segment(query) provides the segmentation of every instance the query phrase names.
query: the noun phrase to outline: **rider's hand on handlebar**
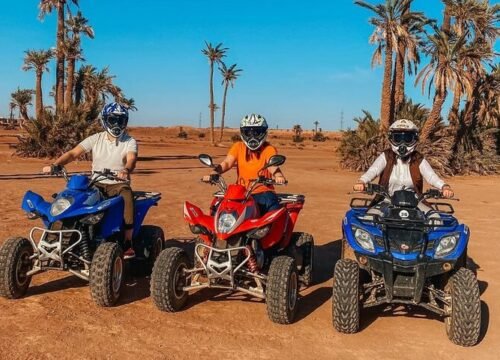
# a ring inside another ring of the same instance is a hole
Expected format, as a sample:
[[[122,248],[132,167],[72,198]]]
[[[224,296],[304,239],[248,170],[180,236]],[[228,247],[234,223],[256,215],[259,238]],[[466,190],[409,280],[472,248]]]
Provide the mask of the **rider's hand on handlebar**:
[[[52,167],[50,166],[45,166],[44,168],[43,166],[42,173],[47,174],[51,174],[52,172]]]
[[[217,180],[219,176],[219,174],[217,173],[213,173],[208,175],[203,176],[202,181],[203,182],[210,183]]]
[[[281,185],[286,184],[286,178],[282,175],[284,174],[279,173],[274,176],[274,180],[276,184]]]
[[[454,197],[454,191],[452,189],[449,185],[445,185],[444,187],[443,185],[442,191],[443,197],[448,198],[450,199]]]
[[[128,171],[126,170],[121,170],[123,171],[119,171],[116,176],[120,179],[125,181],[129,181],[130,179],[130,175]]]
[[[353,186],[353,190],[359,192],[365,191],[366,187],[366,186],[363,182],[359,182],[357,183]]]

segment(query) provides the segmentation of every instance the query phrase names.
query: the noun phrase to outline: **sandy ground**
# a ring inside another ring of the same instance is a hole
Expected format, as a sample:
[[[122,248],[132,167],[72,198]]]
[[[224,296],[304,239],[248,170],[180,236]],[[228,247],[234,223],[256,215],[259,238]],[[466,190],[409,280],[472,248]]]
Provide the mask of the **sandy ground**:
[[[289,180],[287,191],[306,194],[306,203],[296,230],[313,233],[316,244],[316,277],[319,283],[302,293],[297,322],[288,326],[275,325],[268,320],[264,303],[241,296],[225,296],[213,291],[200,291],[193,294],[186,309],[176,314],[162,313],[155,308],[149,296],[149,279],[129,277],[121,300],[115,308],[102,309],[93,304],[86,282],[64,273],[51,272],[35,276],[26,298],[14,301],[0,299],[0,359],[100,358],[193,359],[208,355],[216,358],[279,359],[400,359],[498,359],[500,347],[500,302],[495,299],[500,295],[497,256],[497,250],[500,198],[499,177],[456,177],[448,180],[462,201],[454,204],[458,217],[470,226],[472,233],[468,254],[476,265],[482,296],[483,327],[480,344],[472,348],[462,348],[454,345],[447,339],[443,322],[429,312],[415,308],[385,309],[381,307],[362,312],[362,331],[354,335],[341,335],[334,330],[331,323],[331,279],[334,265],[339,256],[340,223],[349,201],[347,193],[359,174],[340,169],[332,140],[316,147],[310,142],[302,149],[289,145],[281,147],[288,160],[283,169]],[[140,142],[140,161],[132,182],[135,189],[160,191],[164,194],[159,207],[152,209],[145,222],[162,226],[170,243],[192,237],[182,217],[182,204],[185,199],[207,208],[213,189],[197,180],[208,171],[194,157],[203,151],[221,158],[228,149],[209,147],[200,139],[184,140],[162,137],[165,132],[151,129],[133,131]],[[26,235],[34,223],[27,220],[19,206],[25,190],[31,189],[47,197],[63,188],[63,179],[24,176],[15,179],[7,175],[36,173],[49,161],[13,158],[8,145],[16,140],[3,130],[0,134],[0,205],[3,215],[0,221],[0,241],[14,235]],[[89,169],[88,161],[68,166],[70,171]],[[278,145],[288,141],[270,138]]]

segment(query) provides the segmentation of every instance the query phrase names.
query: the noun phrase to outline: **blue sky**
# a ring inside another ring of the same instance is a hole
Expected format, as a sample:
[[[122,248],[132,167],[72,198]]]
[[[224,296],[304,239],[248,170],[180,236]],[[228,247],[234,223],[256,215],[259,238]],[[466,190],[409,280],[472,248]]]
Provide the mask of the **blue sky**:
[[[88,63],[98,67],[110,66],[111,73],[117,76],[116,82],[125,92],[127,96],[135,98],[139,111],[132,115],[132,125],[157,125],[168,126],[176,124],[196,125],[201,111],[203,126],[208,125],[208,62],[200,52],[205,40],[215,43],[222,42],[229,49],[226,64],[237,63],[244,71],[228,94],[227,126],[237,126],[244,113],[255,112],[263,114],[272,126],[289,127],[298,122],[308,129],[316,119],[324,129],[338,129],[340,125],[340,112],[344,111],[345,126],[352,125],[352,118],[361,114],[361,109],[366,109],[379,116],[382,67],[370,69],[370,60],[374,48],[367,42],[373,28],[368,23],[369,11],[354,5],[351,0],[280,1],[274,0],[232,1],[208,1],[204,0],[182,1],[80,0],[81,9],[96,31],[95,40],[83,40],[84,55]],[[34,73],[21,71],[24,50],[53,47],[55,43],[55,15],[50,15],[42,22],[38,20],[38,1],[34,0],[10,1],[0,13],[0,115],[7,115],[10,94],[17,86],[34,88]],[[441,1],[415,0],[414,9],[425,11],[429,17],[441,18]],[[413,80],[408,80],[407,93],[417,101],[430,103],[428,97],[420,95],[420,88],[413,88]],[[53,83],[54,67],[52,63],[50,74],[44,76],[44,89],[46,96]],[[221,103],[222,89],[218,76],[215,84],[217,103]]]

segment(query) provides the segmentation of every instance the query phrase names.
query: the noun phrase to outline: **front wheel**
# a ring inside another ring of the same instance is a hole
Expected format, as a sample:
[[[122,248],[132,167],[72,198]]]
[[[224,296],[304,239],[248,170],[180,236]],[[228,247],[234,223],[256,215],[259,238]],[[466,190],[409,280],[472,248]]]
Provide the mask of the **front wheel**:
[[[24,296],[31,282],[31,276],[26,275],[32,268],[32,261],[30,258],[33,254],[33,249],[30,242],[25,238],[17,237],[19,238],[11,238],[4,242],[0,248],[0,296],[10,299],[16,299]]]
[[[332,309],[332,315],[333,325],[338,332],[345,333],[355,333],[359,330],[360,322],[359,273],[359,266],[355,261],[348,259],[342,259],[337,262],[335,268],[333,282]]]
[[[105,307],[113,306],[119,299],[123,282],[124,267],[123,253],[121,247],[116,243],[109,242],[99,245],[93,257],[90,270],[90,288],[93,300],[97,305]]]
[[[157,308],[162,311],[173,312],[179,311],[185,304],[189,294],[183,289],[187,284],[187,278],[185,270],[189,269],[189,260],[184,250],[176,247],[171,247],[162,251],[158,257],[153,268],[151,279],[151,293],[153,301]]]
[[[445,308],[450,311],[450,316],[445,319],[446,330],[448,337],[453,343],[463,346],[472,346],[477,344],[480,335],[481,319],[481,308],[479,286],[476,278],[473,272],[465,268],[461,268],[449,278],[445,289],[451,296],[451,305]]]
[[[280,324],[289,324],[293,322],[298,306],[298,299],[299,277],[296,264],[294,259],[288,256],[278,256],[272,260],[269,271],[266,292],[266,300],[268,317],[274,322]]]

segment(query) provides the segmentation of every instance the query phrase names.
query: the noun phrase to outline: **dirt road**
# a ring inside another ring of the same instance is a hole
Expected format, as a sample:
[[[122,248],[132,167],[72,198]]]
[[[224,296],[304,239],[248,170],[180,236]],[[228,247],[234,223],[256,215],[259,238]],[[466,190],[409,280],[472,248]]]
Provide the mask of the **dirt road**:
[[[340,223],[349,201],[347,193],[358,175],[340,169],[330,145],[315,148],[311,146],[303,150],[289,146],[281,151],[289,158],[283,169],[290,183],[286,191],[306,194],[306,203],[298,224],[298,230],[313,233],[316,243],[317,285],[303,292],[297,322],[288,326],[275,325],[268,320],[264,303],[241,296],[228,296],[212,291],[200,291],[191,296],[187,309],[176,314],[161,313],[153,305],[149,296],[149,278],[128,278],[123,297],[117,307],[106,309],[95,307],[85,282],[62,273],[45,273],[34,278],[26,298],[14,301],[0,300],[0,359],[100,358],[195,359],[207,356],[214,358],[279,359],[431,359],[500,359],[500,317],[498,256],[500,196],[499,177],[456,177],[449,180],[461,201],[455,204],[457,216],[471,227],[472,236],[468,254],[477,266],[482,295],[483,327],[481,342],[474,348],[458,348],[447,339],[443,322],[428,312],[420,309],[398,308],[394,310],[378,308],[362,312],[362,331],[355,335],[342,335],[335,332],[331,323],[331,280],[334,264],[339,256]],[[145,222],[163,227],[171,243],[192,237],[182,218],[182,204],[186,199],[207,208],[213,189],[197,181],[207,170],[193,157],[202,151],[222,156],[227,149],[205,147],[199,142],[164,141],[144,132],[136,135],[141,140],[141,160],[132,183],[135,189],[160,191],[164,194],[159,207],[152,210]],[[64,180],[30,177],[7,178],[6,174],[36,173],[46,161],[13,158],[7,144],[13,140],[4,136],[0,141],[0,206],[2,213],[0,224],[0,242],[12,235],[26,235],[33,223],[28,221],[19,206],[25,190],[31,189],[47,197],[63,188]],[[68,167],[72,171],[89,169],[89,163],[82,162]]]

